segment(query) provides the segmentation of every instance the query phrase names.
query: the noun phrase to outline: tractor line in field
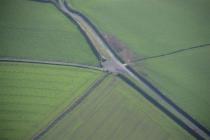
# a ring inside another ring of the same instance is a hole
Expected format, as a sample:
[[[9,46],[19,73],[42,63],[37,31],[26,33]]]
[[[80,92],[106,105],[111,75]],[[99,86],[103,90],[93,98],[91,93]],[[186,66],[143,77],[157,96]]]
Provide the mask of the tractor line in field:
[[[48,126],[41,131],[33,137],[33,140],[38,140],[42,137],[52,128],[60,121],[68,114],[70,113],[76,108],[91,94],[95,88],[99,86],[109,75],[109,73],[106,73],[93,83],[85,93],[81,96],[73,103],[68,107],[70,108],[68,108],[58,116],[51,122],[50,122]]]

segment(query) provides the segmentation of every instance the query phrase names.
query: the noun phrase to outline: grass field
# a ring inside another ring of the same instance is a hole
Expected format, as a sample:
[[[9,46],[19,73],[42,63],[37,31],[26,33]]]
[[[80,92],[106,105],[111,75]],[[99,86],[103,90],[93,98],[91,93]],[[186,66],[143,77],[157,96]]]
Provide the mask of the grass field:
[[[75,26],[58,10],[51,4],[47,4],[35,2],[28,0],[1,0],[0,9],[0,43],[1,41],[0,50],[0,57],[8,57],[29,59],[57,61],[79,63],[93,65],[97,65],[98,63],[96,58],[84,38]]]
[[[55,66],[43,65],[28,64],[16,63],[0,63],[0,140],[26,140],[31,139],[33,135],[42,129],[46,127],[49,122],[51,121],[68,107],[71,103],[85,92],[94,82],[102,74],[98,71],[86,70],[77,68],[65,67],[61,66],[59,67]]]
[[[107,0],[68,0],[72,5],[75,9],[79,10],[89,17],[93,22],[100,30],[102,32],[115,37],[116,38],[129,49],[133,52],[134,56],[138,58],[150,56],[164,53],[182,48],[186,48],[203,44],[210,43],[210,8],[210,0],[184,0],[186,1],[178,0],[172,0],[174,1],[166,0]]]
[[[99,29],[103,34],[105,38],[115,45],[115,49],[120,56],[131,60],[165,53],[179,49],[210,43],[210,0],[188,0],[184,1],[178,0],[171,1],[163,0],[82,0],[68,0],[74,8],[85,14]],[[96,80],[102,76],[102,72],[72,67],[8,62],[0,62],[0,140],[26,140],[31,139],[68,108],[92,86]],[[110,75],[88,96],[74,110],[70,112],[40,138],[40,140],[123,140],[152,139],[163,140],[168,139],[172,140],[195,139],[191,135],[149,102],[140,94],[114,75]],[[85,39],[73,23],[51,4],[35,2],[31,0],[2,0],[0,6],[0,59],[6,57],[38,60],[67,62],[91,65],[98,65],[98,61],[89,46]],[[174,102],[210,130],[210,111],[209,107],[210,91],[209,87],[210,83],[210,47],[205,47],[184,52],[131,64],[138,72],[142,74]]]
[[[74,7],[84,13],[100,30],[102,32],[115,37],[123,43],[129,50],[133,52],[133,59],[147,57],[162,54],[181,49],[210,43],[210,0],[188,0],[184,1],[180,0],[149,0],[87,0],[83,3],[82,0],[69,0]],[[210,51],[209,47],[185,51],[182,53],[165,57],[153,59],[143,62],[136,63],[132,65],[138,71],[151,81],[170,98],[182,108],[205,126],[210,129],[210,112],[208,100],[210,97],[210,92],[209,88],[210,82],[210,68],[209,64],[210,58]]]
[[[172,140],[185,139],[193,139],[187,132],[177,125],[170,119],[167,117],[154,106],[147,101],[142,96],[119,79],[113,76],[110,76],[89,96],[81,103],[79,107],[69,114],[59,123],[44,135],[41,139],[44,140],[70,140],[68,139],[77,140],[125,140],[150,139],[161,140],[168,139]]]
[[[132,65],[141,73],[146,74],[146,77],[162,90],[166,95],[172,99],[182,108],[190,114],[197,120],[199,121],[205,126],[210,129],[210,111],[209,107],[210,105],[209,101],[210,97],[210,91],[209,87],[210,83],[210,67],[209,63],[210,59],[210,47],[205,47],[207,48],[202,48],[169,56],[165,57],[152,59],[139,63]],[[142,71],[142,65],[145,68]]]

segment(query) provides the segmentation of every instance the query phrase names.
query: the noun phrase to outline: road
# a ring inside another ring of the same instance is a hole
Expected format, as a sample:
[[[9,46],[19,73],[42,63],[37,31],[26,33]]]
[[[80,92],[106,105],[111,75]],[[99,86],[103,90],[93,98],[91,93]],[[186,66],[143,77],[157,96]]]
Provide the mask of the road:
[[[0,56],[0,62],[18,62],[27,63],[42,64],[57,65],[67,66],[76,67],[87,69],[90,69],[102,71],[104,70],[102,68],[86,65],[81,64],[69,63],[61,62],[53,61],[35,60],[15,58],[4,58],[6,57],[2,58]]]
[[[183,128],[189,132],[194,132],[190,134],[194,135],[197,139],[204,139],[209,140],[210,138],[206,128],[193,119],[181,109],[161,93],[159,89],[155,88],[150,82],[133,71],[130,67],[125,64],[122,63],[110,49],[95,29],[88,23],[86,19],[79,14],[75,12],[73,12],[68,4],[64,1],[55,0],[51,0],[51,1],[59,10],[73,19],[77,24],[84,32],[91,42],[95,48],[104,59],[105,57],[105,61],[101,62],[104,70],[113,73],[118,73],[126,75],[128,75],[134,79],[138,82],[142,89],[147,92],[148,95],[161,105],[163,106],[174,115],[187,126],[187,128],[183,127]]]

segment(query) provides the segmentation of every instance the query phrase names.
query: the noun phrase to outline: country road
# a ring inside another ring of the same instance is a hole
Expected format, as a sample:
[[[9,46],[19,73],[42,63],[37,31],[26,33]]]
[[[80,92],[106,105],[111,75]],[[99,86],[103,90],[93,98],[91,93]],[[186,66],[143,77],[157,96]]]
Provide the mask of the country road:
[[[89,39],[102,58],[106,60],[101,62],[102,65],[104,70],[113,73],[119,74],[128,75],[134,79],[135,79],[144,91],[146,91],[147,95],[151,97],[159,104],[163,106],[168,111],[175,116],[178,120],[184,124],[183,126],[179,124],[181,126],[190,133],[198,139],[204,139],[209,140],[210,138],[209,130],[196,121],[189,115],[180,108],[163,94],[159,89],[154,86],[146,79],[134,71],[131,67],[126,64],[123,64],[110,49],[106,42],[104,40],[99,34],[93,26],[82,16],[73,10],[72,11],[71,6],[69,6],[67,2],[59,0],[47,0],[52,2],[60,11],[72,18],[79,27],[83,30],[85,34]]]
[[[34,60],[27,59],[13,58],[7,58],[3,57],[1,58],[0,56],[0,62],[18,62],[27,63],[42,64],[55,65],[68,66],[81,68],[86,69],[90,69],[94,70],[103,71],[103,69],[101,68],[88,65],[78,64],[73,63],[69,63],[54,61]]]

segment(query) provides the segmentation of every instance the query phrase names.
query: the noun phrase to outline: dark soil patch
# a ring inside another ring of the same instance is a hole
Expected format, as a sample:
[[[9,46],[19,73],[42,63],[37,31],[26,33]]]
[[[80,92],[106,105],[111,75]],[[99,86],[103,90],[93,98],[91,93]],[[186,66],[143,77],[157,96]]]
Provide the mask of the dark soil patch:
[[[135,54],[129,50],[127,46],[124,44],[116,37],[112,35],[107,34],[103,34],[104,37],[107,42],[112,49],[127,63],[128,63],[135,59]]]

